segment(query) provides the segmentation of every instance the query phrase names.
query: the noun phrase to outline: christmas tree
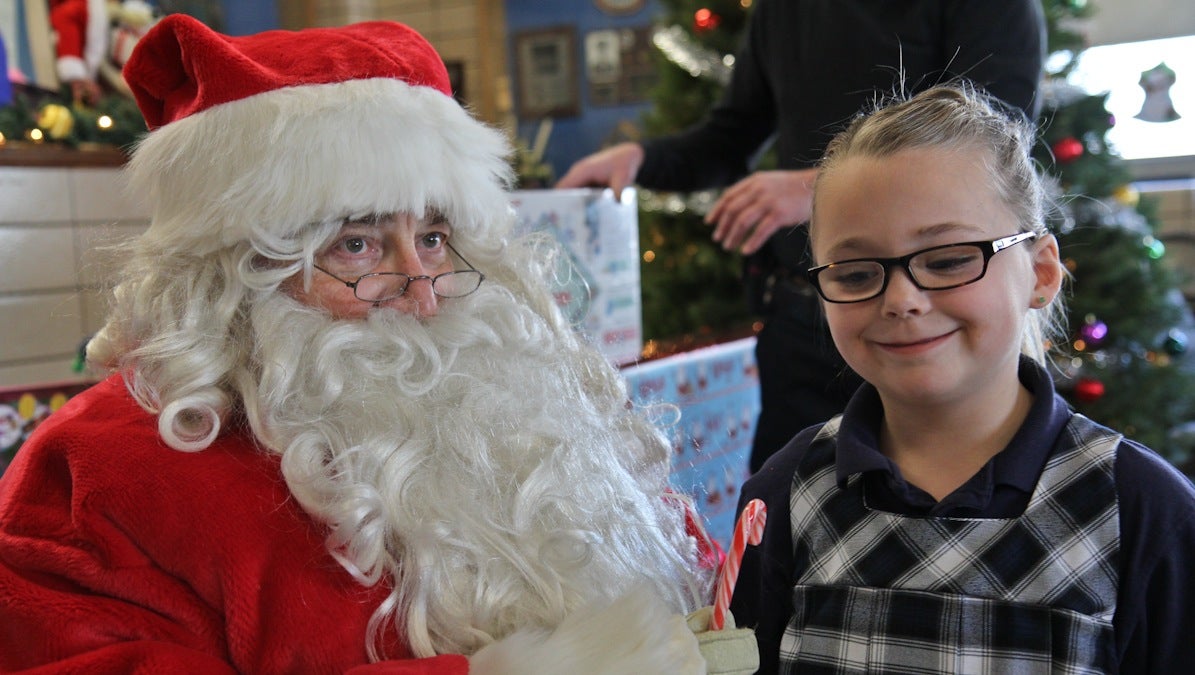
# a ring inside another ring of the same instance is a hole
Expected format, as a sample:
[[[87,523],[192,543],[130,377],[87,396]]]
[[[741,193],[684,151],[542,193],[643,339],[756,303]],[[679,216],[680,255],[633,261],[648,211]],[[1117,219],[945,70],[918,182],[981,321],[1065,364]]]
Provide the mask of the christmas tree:
[[[671,348],[659,344],[683,345],[749,332],[750,322],[741,280],[742,260],[739,254],[729,253],[711,241],[712,229],[703,223],[703,215],[716,198],[716,194],[661,194],[644,191],[641,195],[640,232],[641,274],[644,328],[649,354],[653,348],[666,352]],[[714,103],[730,75],[734,52],[745,28],[751,0],[661,0],[662,14],[653,40],[657,46],[657,83],[652,93],[653,106],[643,122],[647,136],[656,136],[678,131],[696,123]]]
[[[1195,376],[1185,360],[1189,340],[1182,322],[1190,316],[1161,242],[1156,236],[1152,204],[1136,195],[1126,164],[1106,145],[1105,136],[1115,122],[1104,108],[1105,96],[1085,94],[1064,83],[1084,45],[1081,20],[1098,10],[1085,0],[1043,0],[1052,70],[1046,73],[1037,160],[1057,189],[1059,206],[1051,224],[1060,239],[1062,255],[1072,277],[1069,302],[1070,341],[1055,347],[1059,389],[1079,411],[1146,444],[1191,473],[1195,432],[1184,432],[1184,423],[1195,419]],[[642,194],[640,224],[645,337],[676,344],[749,323],[740,279],[742,259],[712,243],[701,218],[717,194],[659,194],[646,191]],[[663,11],[654,41],[659,48],[658,84],[653,92],[653,108],[643,121],[648,137],[673,132],[695,123],[713,105],[733,67],[733,55],[750,11],[750,0],[661,0]]]
[[[1165,254],[1165,246],[1156,236],[1155,204],[1141,198],[1132,186],[1128,165],[1106,144],[1106,135],[1116,122],[1105,108],[1106,93],[1088,94],[1064,82],[1082,45],[1071,41],[1063,55],[1071,56],[1047,76],[1036,158],[1058,187],[1059,207],[1051,225],[1059,237],[1062,257],[1072,276],[1069,301],[1070,342],[1055,349],[1058,387],[1078,411],[1150,446],[1190,474],[1194,436],[1183,424],[1195,418],[1195,372],[1187,358],[1190,311],[1179,289],[1179,279]],[[1052,21],[1051,35],[1074,36],[1060,27],[1093,11],[1089,4],[1075,0],[1045,0],[1043,5]]]

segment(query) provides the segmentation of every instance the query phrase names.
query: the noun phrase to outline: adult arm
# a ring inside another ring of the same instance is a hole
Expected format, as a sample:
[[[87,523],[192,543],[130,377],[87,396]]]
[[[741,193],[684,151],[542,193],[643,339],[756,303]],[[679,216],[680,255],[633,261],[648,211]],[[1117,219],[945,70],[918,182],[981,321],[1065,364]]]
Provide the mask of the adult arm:
[[[879,38],[887,31],[910,31],[908,39],[927,42],[905,45],[906,49],[934,48],[937,54],[918,54],[919,69],[938,64],[938,74],[914,72],[903,85],[908,91],[923,89],[941,79],[961,76],[972,80],[1001,99],[1035,117],[1045,55],[1045,23],[1039,0],[924,0],[907,9],[916,15],[899,20],[869,5],[850,2],[851,8],[817,13],[812,21],[835,22],[830,24],[792,25],[805,19],[799,8],[768,0],[757,0],[725,94],[702,122],[681,133],[644,142],[646,153],[637,181],[647,188],[689,190],[726,185],[745,176],[751,163],[780,124],[790,123],[776,118],[779,95],[768,82],[768,69],[800,68],[802,86],[821,84],[818,91],[801,91],[795,94],[814,105],[802,106],[802,116],[818,110],[819,115],[800,122],[822,135],[845,121],[825,99],[866,104],[871,94],[859,98],[855,90],[861,85],[884,92],[888,89],[885,73],[899,66],[899,54],[865,50],[850,64],[812,62],[805,64],[767,63],[767,59],[796,58],[800,52],[778,42],[770,44],[766,40],[801,40],[861,40],[863,36]],[[791,167],[793,162],[811,163],[816,157],[784,157],[782,166]],[[833,91],[828,86],[839,80],[849,91]],[[850,21],[869,20],[868,26],[853,28]],[[807,148],[795,147],[792,151],[802,153]],[[848,116],[858,110],[841,111]]]
[[[764,148],[776,129],[775,100],[764,70],[763,27],[769,19],[771,0],[756,0],[744,37],[736,55],[732,77],[721,97],[701,122],[680,133],[644,142],[645,155],[637,177],[638,184],[652,189],[690,191],[727,185],[747,174],[753,161]]]
[[[1037,94],[1045,57],[1045,23],[1038,0],[1012,0],[1007,3],[994,3],[984,0],[955,1],[923,3],[918,11],[941,11],[941,58],[946,73],[968,77],[1001,99],[1035,119],[1041,104]],[[746,255],[754,254],[777,230],[807,222],[811,215],[813,183],[816,177],[816,169],[789,169],[756,172],[738,181],[723,193],[706,217],[706,223],[715,226],[713,240],[728,250],[737,250]],[[752,71],[745,71],[745,79],[756,92],[766,90],[766,80],[746,76]],[[822,90],[804,95],[832,96],[839,92]],[[906,82],[909,87],[925,87],[928,82]],[[746,52],[744,59],[763,51],[759,48]],[[697,140],[717,148],[709,138]],[[926,16],[925,20],[935,24],[935,17]],[[783,72],[784,64],[772,64]]]

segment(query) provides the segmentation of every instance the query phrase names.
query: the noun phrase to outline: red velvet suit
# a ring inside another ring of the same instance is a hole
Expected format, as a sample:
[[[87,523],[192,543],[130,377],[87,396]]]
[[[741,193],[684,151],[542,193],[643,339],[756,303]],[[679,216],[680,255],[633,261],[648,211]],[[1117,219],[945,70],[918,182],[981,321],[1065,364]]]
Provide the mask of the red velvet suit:
[[[74,398],[38,428],[0,480],[0,671],[115,673],[326,673],[465,674],[469,665],[461,655],[412,660],[403,646],[391,643],[386,650],[395,660],[366,666],[366,622],[389,589],[364,589],[326,553],[322,529],[291,499],[279,471],[278,457],[259,450],[245,433],[225,432],[211,448],[193,454],[166,447],[157,436],[156,419],[139,408],[115,376]]]

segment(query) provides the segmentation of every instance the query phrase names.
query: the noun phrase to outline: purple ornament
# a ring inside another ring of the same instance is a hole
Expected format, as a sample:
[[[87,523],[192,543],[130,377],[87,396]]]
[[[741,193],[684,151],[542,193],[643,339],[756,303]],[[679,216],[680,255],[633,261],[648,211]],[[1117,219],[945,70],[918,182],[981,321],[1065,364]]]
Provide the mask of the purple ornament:
[[[1108,333],[1108,327],[1103,321],[1095,320],[1084,324],[1080,330],[1080,335],[1087,344],[1094,347],[1104,340]]]

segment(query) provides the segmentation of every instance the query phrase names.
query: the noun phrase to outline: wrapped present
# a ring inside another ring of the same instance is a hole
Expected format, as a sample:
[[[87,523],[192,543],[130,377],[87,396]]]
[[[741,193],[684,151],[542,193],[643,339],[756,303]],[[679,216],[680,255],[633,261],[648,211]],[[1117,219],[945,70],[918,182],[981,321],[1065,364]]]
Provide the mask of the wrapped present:
[[[557,300],[565,314],[584,335],[614,363],[621,365],[638,361],[643,345],[638,238],[638,206],[634,189],[624,190],[621,200],[616,200],[610,190],[575,189],[571,190],[524,190],[513,193],[513,202],[518,214],[520,232],[548,231],[561,243],[564,251],[554,281]]]
[[[758,370],[754,354],[755,337],[748,337],[630,366],[622,370],[632,402],[637,406],[646,407],[661,403],[675,406],[680,416],[662,419],[673,446],[671,481],[677,490],[693,497],[696,510],[703,519],[710,535],[725,548],[729,545],[734,527],[739,488],[749,475],[749,458],[760,405]]]

